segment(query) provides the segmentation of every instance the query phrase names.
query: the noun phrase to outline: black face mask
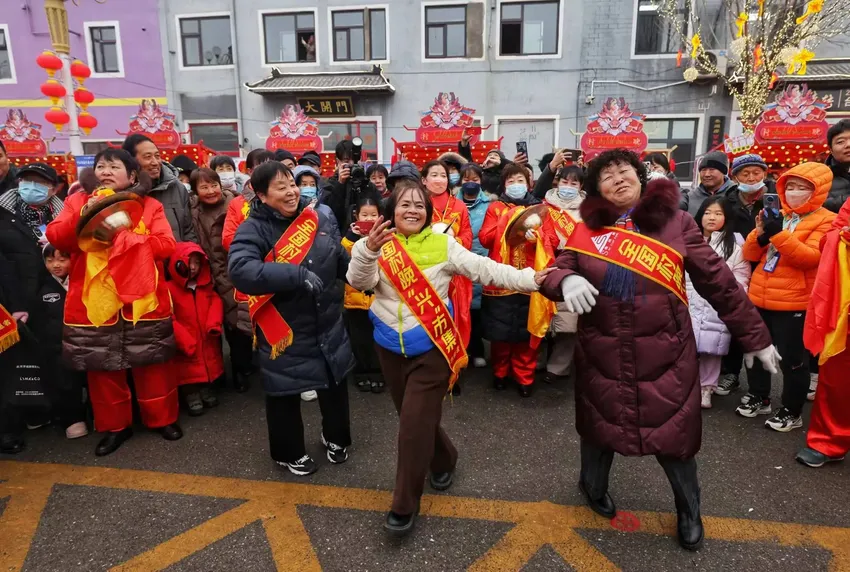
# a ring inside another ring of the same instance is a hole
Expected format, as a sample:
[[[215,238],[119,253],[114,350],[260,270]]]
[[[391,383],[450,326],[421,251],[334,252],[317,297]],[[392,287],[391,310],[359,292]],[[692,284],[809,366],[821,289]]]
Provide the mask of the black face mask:
[[[480,192],[481,188],[481,184],[474,182],[467,182],[462,184],[461,188],[464,195],[476,195]]]

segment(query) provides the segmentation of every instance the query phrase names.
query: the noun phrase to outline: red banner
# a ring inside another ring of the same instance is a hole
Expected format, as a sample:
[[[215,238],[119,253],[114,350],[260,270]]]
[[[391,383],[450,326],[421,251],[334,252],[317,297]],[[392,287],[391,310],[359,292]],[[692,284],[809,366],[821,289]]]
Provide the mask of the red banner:
[[[169,113],[159,106],[155,99],[143,99],[136,114],[130,117],[129,128],[128,132],[124,133],[116,130],[118,134],[125,136],[136,133],[144,135],[149,138],[161,149],[175,149],[181,145],[181,134],[175,130],[176,119],[174,114]]]
[[[421,146],[426,147],[453,145],[460,141],[465,130],[471,137],[472,146],[477,143],[481,133],[480,127],[474,127],[474,117],[475,109],[464,106],[454,92],[440,92],[435,99],[433,105],[426,111],[421,112],[420,124],[415,130],[416,143]],[[414,129],[405,127],[410,130]]]
[[[589,161],[600,153],[611,149],[624,148],[639,154],[644,151],[648,143],[648,139],[643,130],[644,115],[632,112],[622,96],[621,98],[609,98],[604,102],[601,111],[589,117],[586,132],[581,136],[580,146],[583,152],[585,161]]]
[[[22,109],[10,109],[0,124],[0,137],[6,149],[7,155],[11,157],[22,156],[29,156],[42,157],[48,154],[47,147],[41,135],[41,125],[30,122]]]
[[[832,108],[833,100],[831,95],[821,98],[805,84],[790,84],[775,96],[774,101],[764,106],[764,110],[754,133],[756,143],[763,144],[792,142],[803,143],[822,142],[825,138],[829,125],[826,120],[827,109]]]
[[[323,143],[319,133],[319,121],[307,115],[300,105],[293,105],[289,104],[284,106],[278,118],[270,124],[269,136],[266,141],[266,150],[273,151],[280,149],[284,149],[293,153],[303,153],[307,151],[315,151],[321,153],[323,149]]]

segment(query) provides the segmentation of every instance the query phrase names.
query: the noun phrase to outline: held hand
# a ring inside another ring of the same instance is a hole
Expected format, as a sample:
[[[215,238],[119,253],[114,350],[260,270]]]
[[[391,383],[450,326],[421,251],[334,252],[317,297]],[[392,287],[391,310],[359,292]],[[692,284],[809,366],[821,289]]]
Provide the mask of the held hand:
[[[313,272],[304,268],[304,286],[311,294],[315,296],[321,293],[324,287],[323,281]]]
[[[14,312],[13,311],[12,316],[16,321],[20,321],[23,323],[27,323],[28,319],[28,315],[29,316],[27,312]]]
[[[350,228],[350,229],[355,235],[360,236],[364,236],[359,230],[359,229],[356,224],[357,223],[351,223]]]
[[[383,246],[391,240],[395,232],[395,228],[390,228],[392,221],[383,221],[383,217],[379,217],[367,236],[367,240],[366,244],[367,248],[373,252],[379,252]]]
[[[535,273],[535,282],[539,287],[543,283],[550,273],[556,269],[553,267],[549,267]]]
[[[579,315],[591,312],[596,303],[596,297],[599,293],[597,289],[588,281],[584,277],[574,274],[565,278],[561,283],[562,294],[568,311]]]
[[[514,157],[513,162],[517,164],[523,165],[528,163],[528,158],[526,154],[524,153],[517,153]]]
[[[462,133],[461,140],[461,146],[466,147],[468,147],[470,143],[472,136],[472,135],[467,132],[466,128],[464,128]]]
[[[350,176],[350,167],[347,165],[345,165],[340,168],[339,173],[339,183],[346,183]]]
[[[761,363],[765,370],[772,374],[777,374],[779,370],[779,362],[783,360],[773,344],[763,349],[755,352],[745,353],[744,358],[745,364],[748,369],[751,369],[754,363],[754,358],[757,358]]]
[[[550,172],[555,173],[559,167],[565,163],[566,159],[566,155],[563,150],[559,150],[554,156],[549,165]]]
[[[525,238],[527,242],[534,243],[538,242],[537,241],[537,235],[535,230],[533,229],[528,229],[525,234]]]
[[[487,169],[491,167],[496,166],[496,162],[493,158],[488,156],[482,166],[482,169]]]
[[[756,228],[760,237],[764,232],[764,224],[763,211],[759,211],[756,218]]]

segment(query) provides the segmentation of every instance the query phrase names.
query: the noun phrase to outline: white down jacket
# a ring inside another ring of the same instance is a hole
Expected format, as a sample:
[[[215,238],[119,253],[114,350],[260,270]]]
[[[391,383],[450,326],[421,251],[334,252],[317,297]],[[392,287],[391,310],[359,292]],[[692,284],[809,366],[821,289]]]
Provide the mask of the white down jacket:
[[[723,356],[728,353],[731,340],[731,335],[727,327],[719,318],[717,313],[706,300],[698,295],[688,275],[686,282],[689,307],[693,330],[696,340],[698,353]],[[747,291],[751,275],[751,264],[743,258],[741,246],[744,240],[742,236],[736,233],[736,245],[733,252],[726,262],[740,285]],[[722,257],[722,239],[723,233],[715,232],[711,235],[710,244],[717,254]]]
[[[420,232],[407,238],[400,235],[396,236],[450,310],[448,295],[449,285],[453,276],[458,273],[478,283],[521,292],[531,293],[539,290],[535,280],[535,271],[530,268],[519,270],[472,253],[446,234],[433,233],[429,227]],[[420,355],[434,348],[433,344],[425,331],[378,266],[379,253],[367,249],[365,239],[361,239],[352,246],[351,259],[346,276],[350,285],[357,290],[373,290],[375,296],[369,312],[375,329],[374,335],[376,343],[387,350],[409,357]]]

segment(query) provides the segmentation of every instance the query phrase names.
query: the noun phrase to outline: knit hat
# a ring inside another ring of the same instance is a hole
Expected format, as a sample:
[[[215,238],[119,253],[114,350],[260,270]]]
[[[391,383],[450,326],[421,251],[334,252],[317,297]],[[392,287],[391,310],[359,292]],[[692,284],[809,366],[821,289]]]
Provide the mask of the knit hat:
[[[716,169],[726,176],[728,173],[728,158],[726,154],[719,151],[714,151],[708,153],[703,156],[699,166],[699,170],[710,168]]]
[[[768,166],[762,157],[757,154],[745,154],[734,159],[732,163],[731,174],[734,175],[745,167],[752,166],[756,166],[760,167],[766,171],[768,170]]]

